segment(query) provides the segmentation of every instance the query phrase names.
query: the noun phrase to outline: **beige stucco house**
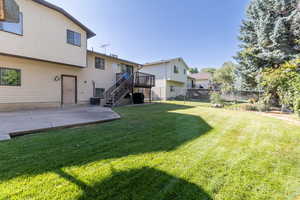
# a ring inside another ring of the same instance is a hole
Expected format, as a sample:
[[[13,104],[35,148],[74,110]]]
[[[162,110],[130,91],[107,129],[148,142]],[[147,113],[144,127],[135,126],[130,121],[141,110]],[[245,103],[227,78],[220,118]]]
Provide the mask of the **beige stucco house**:
[[[94,33],[64,10],[43,0],[15,0],[20,8],[20,22],[16,23],[0,22],[0,110],[11,110],[27,108],[48,107],[55,107],[63,105],[76,104],[85,104],[89,102],[91,97],[103,96],[106,91],[113,87],[117,80],[117,73],[128,72],[132,74],[137,71],[141,66],[137,63],[125,60],[99,53],[87,50],[87,41],[96,35]]]
[[[155,86],[152,90],[153,95],[152,95],[154,99],[163,99],[161,100],[171,99],[181,95],[185,95],[186,93],[188,81],[188,66],[182,58],[176,58],[174,59],[166,60],[162,60],[157,62],[147,63],[143,65],[141,72],[143,72],[155,75]]]

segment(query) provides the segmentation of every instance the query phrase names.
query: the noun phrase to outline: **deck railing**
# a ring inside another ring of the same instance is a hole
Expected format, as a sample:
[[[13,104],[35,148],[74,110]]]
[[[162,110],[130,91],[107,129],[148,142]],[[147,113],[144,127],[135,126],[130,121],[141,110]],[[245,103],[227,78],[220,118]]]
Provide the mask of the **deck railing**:
[[[155,77],[154,75],[140,72],[135,72],[134,75],[134,83],[133,81],[134,87],[139,88],[151,88],[155,86]],[[121,80],[124,73],[117,73],[116,76],[116,80]]]
[[[146,88],[150,88],[155,87],[155,77],[154,75],[140,72],[136,72],[135,77],[134,85],[135,87]]]

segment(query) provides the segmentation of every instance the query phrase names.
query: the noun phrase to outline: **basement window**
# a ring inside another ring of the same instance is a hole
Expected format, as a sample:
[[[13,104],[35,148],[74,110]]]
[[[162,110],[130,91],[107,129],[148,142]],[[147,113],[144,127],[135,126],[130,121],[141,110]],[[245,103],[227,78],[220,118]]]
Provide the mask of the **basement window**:
[[[95,88],[95,97],[102,98],[104,98],[105,89],[103,88]]]
[[[19,35],[23,35],[23,15],[24,14],[20,13],[20,21],[17,23],[7,22],[3,21],[5,22],[0,22],[0,31],[8,32],[9,33],[13,33]]]
[[[21,86],[21,70],[15,69],[4,68],[0,68],[0,86]]]

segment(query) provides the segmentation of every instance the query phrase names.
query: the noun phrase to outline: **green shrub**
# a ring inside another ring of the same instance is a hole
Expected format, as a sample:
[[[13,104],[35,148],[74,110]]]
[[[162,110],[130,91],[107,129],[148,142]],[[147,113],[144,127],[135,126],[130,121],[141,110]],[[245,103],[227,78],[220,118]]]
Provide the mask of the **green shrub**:
[[[217,105],[221,105],[223,106],[224,104],[224,100],[222,98],[220,93],[216,92],[212,92],[210,95],[210,100],[211,104]]]
[[[298,113],[299,118],[300,116],[300,98],[298,98],[294,103],[294,110],[297,115]]]
[[[258,102],[256,105],[257,110],[261,112],[265,112],[270,110],[270,106],[264,102]]]
[[[255,104],[242,104],[241,106],[240,104],[240,109],[246,111],[257,111],[257,106],[256,108]]]
[[[240,110],[247,111],[256,111],[265,112],[270,110],[270,109],[269,105],[262,102],[259,102],[255,104],[247,103],[239,105],[238,106],[237,108]]]
[[[258,99],[254,98],[252,98],[247,101],[251,104],[254,104],[258,102]]]

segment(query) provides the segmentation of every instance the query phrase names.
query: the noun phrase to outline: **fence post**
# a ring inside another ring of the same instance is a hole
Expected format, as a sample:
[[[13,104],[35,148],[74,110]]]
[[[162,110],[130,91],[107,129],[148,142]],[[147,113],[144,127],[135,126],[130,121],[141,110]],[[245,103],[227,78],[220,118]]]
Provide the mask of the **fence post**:
[[[186,102],[186,96],[187,92],[186,94],[185,89],[183,89],[184,91],[182,92],[185,92],[184,99],[184,105]]]
[[[161,87],[159,87],[160,93],[160,98],[159,96],[160,102],[161,104],[162,102],[161,91]]]

